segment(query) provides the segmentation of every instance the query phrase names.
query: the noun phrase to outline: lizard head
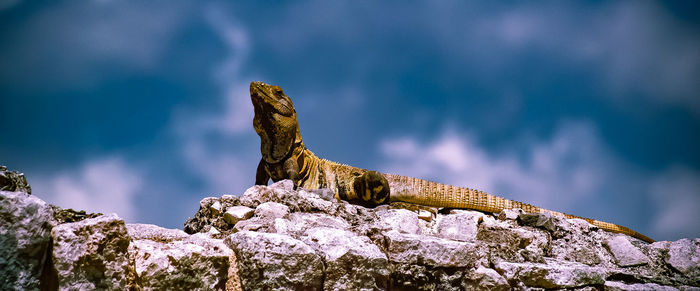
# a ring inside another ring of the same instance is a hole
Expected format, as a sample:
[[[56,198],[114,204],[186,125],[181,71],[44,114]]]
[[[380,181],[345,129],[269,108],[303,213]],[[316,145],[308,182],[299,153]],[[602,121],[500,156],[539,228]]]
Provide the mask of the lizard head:
[[[261,152],[264,160],[269,163],[275,163],[279,162],[286,157],[291,150],[294,144],[301,142],[301,138],[295,109],[291,100],[283,91],[280,87],[271,85],[256,81],[250,83],[250,93],[255,113],[253,121],[254,128],[261,140]]]

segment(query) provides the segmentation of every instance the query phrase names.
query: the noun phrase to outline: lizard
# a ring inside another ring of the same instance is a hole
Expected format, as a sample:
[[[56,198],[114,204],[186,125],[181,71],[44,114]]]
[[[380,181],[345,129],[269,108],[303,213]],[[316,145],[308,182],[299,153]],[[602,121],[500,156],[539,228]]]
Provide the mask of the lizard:
[[[275,182],[286,179],[292,180],[295,188],[316,189],[329,188],[335,192],[335,198],[367,207],[374,207],[384,204],[399,202],[439,208],[469,209],[492,213],[498,213],[506,209],[519,208],[528,213],[540,213],[569,219],[576,218],[583,220],[606,231],[625,234],[650,243],[655,242],[649,237],[623,226],[546,209],[493,195],[474,189],[439,183],[417,178],[368,170],[320,158],[307,148],[302,140],[296,111],[291,100],[279,86],[270,85],[257,81],[250,83],[250,94],[254,110],[253,126],[260,139],[262,157],[257,167],[255,185],[266,185],[271,178]]]

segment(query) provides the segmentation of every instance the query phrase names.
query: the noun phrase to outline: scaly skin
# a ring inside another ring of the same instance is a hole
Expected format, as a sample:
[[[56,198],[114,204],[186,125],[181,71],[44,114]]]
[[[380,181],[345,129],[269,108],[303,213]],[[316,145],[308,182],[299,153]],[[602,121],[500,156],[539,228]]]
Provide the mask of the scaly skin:
[[[271,178],[274,182],[285,179],[291,179],[296,187],[311,189],[329,188],[334,190],[337,198],[361,205],[371,207],[391,202],[404,202],[433,207],[472,209],[487,212],[497,213],[505,209],[519,208],[530,213],[546,213],[558,217],[583,219],[604,230],[629,235],[650,243],[655,241],[628,228],[610,223],[576,216],[546,209],[488,194],[477,190],[438,183],[415,178],[392,174],[384,174],[322,159],[318,157],[305,147],[300,134],[296,113],[291,100],[280,87],[258,82],[251,82],[250,91],[255,112],[254,127],[261,139],[261,149],[262,157],[256,173],[256,185],[266,185]]]

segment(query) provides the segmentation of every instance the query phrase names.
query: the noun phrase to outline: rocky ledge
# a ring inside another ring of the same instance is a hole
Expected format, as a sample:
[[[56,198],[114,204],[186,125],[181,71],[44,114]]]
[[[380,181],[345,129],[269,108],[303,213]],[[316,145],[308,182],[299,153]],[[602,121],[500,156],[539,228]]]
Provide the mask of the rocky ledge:
[[[125,290],[219,290],[300,289],[307,290],[402,289],[455,290],[476,289],[499,290],[519,289],[648,290],[700,290],[700,239],[657,242],[649,244],[627,236],[605,232],[581,220],[527,214],[512,210],[493,215],[474,211],[444,209],[437,213],[418,209],[384,206],[371,209],[335,201],[328,190],[294,190],[290,181],[284,181],[268,186],[253,186],[240,197],[228,195],[203,199],[195,216],[186,222],[184,231],[143,224],[126,224],[116,215],[89,215],[79,212],[70,219],[56,219],[56,208],[24,192],[0,192],[0,290],[40,289],[45,290]]]

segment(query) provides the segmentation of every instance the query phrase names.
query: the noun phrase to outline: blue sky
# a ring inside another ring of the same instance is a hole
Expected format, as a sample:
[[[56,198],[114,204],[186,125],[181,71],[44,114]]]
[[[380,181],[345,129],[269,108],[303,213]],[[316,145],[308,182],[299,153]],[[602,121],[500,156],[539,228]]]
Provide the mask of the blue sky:
[[[295,103],[305,144],[319,156],[352,165],[475,188],[547,208],[624,225],[663,241],[700,236],[700,25],[698,4],[691,2],[522,2],[501,4],[463,1],[403,2],[316,1],[263,4],[257,2],[123,1],[36,1],[0,0],[0,115],[3,119],[0,162],[27,175],[36,195],[59,206],[117,213],[129,222],[153,223],[177,229],[195,213],[202,197],[242,193],[253,184],[260,142],[252,127],[252,109],[247,84],[254,79],[281,86]]]

